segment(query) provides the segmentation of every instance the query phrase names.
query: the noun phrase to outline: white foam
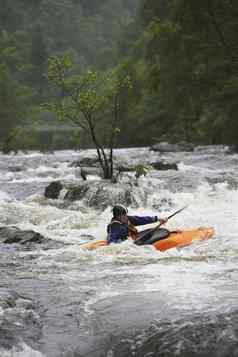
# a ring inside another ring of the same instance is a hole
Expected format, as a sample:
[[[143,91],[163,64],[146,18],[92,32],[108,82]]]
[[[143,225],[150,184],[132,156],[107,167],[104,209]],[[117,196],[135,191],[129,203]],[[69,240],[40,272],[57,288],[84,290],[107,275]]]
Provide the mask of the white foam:
[[[179,172],[175,174],[158,172],[142,177],[138,180],[138,187],[132,187],[138,207],[129,207],[129,213],[137,215],[152,215],[167,216],[183,206],[188,205],[187,209],[172,218],[167,225],[168,229],[184,228],[204,226],[213,226],[216,232],[214,238],[207,241],[197,242],[188,247],[181,249],[172,249],[163,253],[157,251],[152,247],[138,247],[128,242],[99,248],[93,251],[87,251],[80,248],[79,243],[90,238],[86,235],[91,235],[99,239],[105,238],[107,225],[110,221],[112,213],[110,206],[104,212],[98,212],[90,208],[81,206],[83,202],[76,201],[67,209],[59,209],[53,206],[68,207],[63,200],[48,201],[40,196],[33,196],[23,203],[15,202],[11,205],[4,202],[0,204],[0,215],[23,229],[33,229],[39,232],[44,236],[57,240],[74,244],[60,249],[43,251],[39,252],[39,258],[33,268],[40,271],[43,266],[60,268],[57,272],[70,283],[70,288],[81,289],[84,282],[95,289],[97,299],[135,291],[159,291],[158,296],[166,295],[170,296],[170,302],[179,308],[190,308],[202,307],[207,304],[219,310],[229,293],[229,303],[233,303],[237,297],[236,280],[229,278],[235,269],[238,249],[238,222],[237,218],[238,190],[230,190],[226,182],[211,185],[204,178],[212,170],[216,175],[217,169],[213,165],[213,157],[196,161],[197,157],[193,160],[193,153],[189,154],[189,161],[181,154],[167,154],[176,157],[180,155],[184,163],[179,164]],[[137,150],[133,149],[118,151],[120,158],[127,162],[137,156]],[[80,263],[88,265],[93,283],[87,282],[88,277],[84,270],[80,271]],[[60,164],[54,173],[61,167],[63,174],[73,175],[75,168],[69,169],[64,164]],[[65,155],[80,156],[75,152],[65,152],[61,151],[56,156],[56,162]],[[146,148],[138,153],[138,158],[152,156]],[[40,178],[35,175],[49,171],[43,167],[29,180],[36,180]],[[168,187],[166,180],[174,175],[173,183],[175,187]],[[191,189],[186,187],[186,177],[192,181]],[[93,151],[84,151],[80,157],[91,155]],[[226,173],[233,169],[228,162]],[[201,162],[205,165],[205,169],[200,167]],[[176,190],[177,176],[178,178],[178,189]],[[33,254],[24,251],[22,254]],[[153,161],[157,156],[153,153]],[[68,268],[60,270],[62,266]],[[34,170],[30,173],[34,175]],[[190,170],[193,174],[191,178]]]
[[[6,192],[0,191],[0,201],[11,201],[11,198]]]

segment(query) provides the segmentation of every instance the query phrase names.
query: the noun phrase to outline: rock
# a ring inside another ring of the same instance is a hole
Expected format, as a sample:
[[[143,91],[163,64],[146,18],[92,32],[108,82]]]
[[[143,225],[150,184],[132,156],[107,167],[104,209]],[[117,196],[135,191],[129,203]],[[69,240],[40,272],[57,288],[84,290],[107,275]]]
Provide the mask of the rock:
[[[59,181],[53,181],[55,182],[51,182],[45,189],[45,193],[44,194],[46,198],[55,199],[57,199],[59,196],[61,189],[62,191],[63,186],[61,182]]]
[[[178,170],[178,167],[176,163],[171,163],[157,162],[153,162],[155,163],[151,163],[151,166],[156,170]]]
[[[62,247],[63,243],[52,240],[44,237],[39,233],[32,230],[21,230],[18,228],[14,226],[8,226],[4,227],[0,227],[0,243],[11,244],[18,243],[20,244],[29,246],[31,244],[44,244],[44,249],[46,249]]]
[[[86,158],[83,158],[79,160],[74,161],[70,163],[69,167],[81,167],[85,166],[92,167],[98,167],[99,165],[98,158],[90,158],[84,157]]]
[[[30,242],[39,243],[41,243],[45,238],[38,233],[31,230],[23,231],[16,227],[12,226],[13,227],[0,227],[0,242],[9,244],[16,243],[20,243],[22,244]]]
[[[151,150],[161,152],[170,152],[189,151],[193,151],[194,149],[193,145],[190,143],[182,142],[174,144],[171,144],[167,142],[161,142],[154,145],[149,149]]]
[[[85,205],[101,209],[105,209],[106,207],[114,205],[116,203],[121,203],[125,205],[135,205],[136,201],[134,197],[132,184],[115,184],[110,182],[106,180],[99,180],[101,181],[87,182],[83,182],[78,185],[74,186],[70,186],[66,188],[68,191],[65,196],[65,199],[70,201],[79,200],[84,200]]]
[[[119,173],[124,172],[132,172],[136,171],[136,167],[134,166],[129,166],[121,165],[117,168],[119,172]]]
[[[86,194],[86,193],[89,189],[90,186],[87,183],[85,184],[82,183],[81,185],[77,185],[75,186],[73,185],[66,188],[67,190],[67,192],[65,196],[64,197],[65,200],[75,201],[76,200],[80,200],[84,198]]]
[[[98,208],[105,208],[109,206],[113,206],[116,203],[121,203],[127,206],[131,206],[131,205],[135,204],[135,202],[130,185],[126,185],[125,187],[115,184],[107,184],[109,185],[100,184],[96,189],[93,194],[89,197],[88,201],[88,205],[91,206]]]

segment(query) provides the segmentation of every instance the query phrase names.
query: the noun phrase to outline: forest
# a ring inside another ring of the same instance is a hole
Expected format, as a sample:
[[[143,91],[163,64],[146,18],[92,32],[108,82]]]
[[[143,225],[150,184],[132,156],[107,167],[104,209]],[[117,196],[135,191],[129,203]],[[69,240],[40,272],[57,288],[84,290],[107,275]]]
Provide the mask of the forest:
[[[93,145],[92,132],[84,131],[85,123],[97,133],[97,139],[105,146],[147,146],[159,141],[178,142],[184,141],[199,144],[237,144],[238,140],[238,71],[238,2],[233,0],[48,0],[2,0],[0,17],[0,148],[4,152],[33,149],[48,150],[89,147]]]

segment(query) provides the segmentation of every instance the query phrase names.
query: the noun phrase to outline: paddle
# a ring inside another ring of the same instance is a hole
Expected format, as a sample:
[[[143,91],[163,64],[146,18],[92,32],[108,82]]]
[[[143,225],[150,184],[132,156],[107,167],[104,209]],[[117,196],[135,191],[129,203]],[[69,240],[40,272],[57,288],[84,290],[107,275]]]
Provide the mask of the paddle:
[[[145,234],[142,234],[139,238],[134,241],[134,243],[139,245],[138,243],[143,240],[146,235],[148,235],[148,232],[150,232],[154,234],[164,223],[159,223],[156,227],[151,229],[147,229],[145,232]],[[173,217],[184,210],[184,209],[188,207],[186,206],[178,210],[169,216],[168,215],[167,220],[171,219]]]

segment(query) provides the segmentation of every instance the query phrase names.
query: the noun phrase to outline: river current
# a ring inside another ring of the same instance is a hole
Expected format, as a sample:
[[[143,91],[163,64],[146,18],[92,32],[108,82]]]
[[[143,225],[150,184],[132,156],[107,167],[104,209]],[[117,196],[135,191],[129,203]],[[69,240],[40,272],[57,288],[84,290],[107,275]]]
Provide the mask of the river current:
[[[58,200],[44,199],[44,189],[53,180],[67,180],[76,183],[81,181],[77,168],[71,167],[70,163],[83,157],[94,156],[94,151],[61,151],[50,154],[35,152],[6,155],[0,155],[0,226],[16,226],[22,229],[32,229],[45,237],[64,244],[60,247],[44,249],[39,244],[28,248],[15,244],[0,244],[0,357],[110,357],[203,356],[238,356],[238,221],[237,217],[238,197],[238,154],[228,154],[224,146],[198,148],[193,152],[184,152],[160,154],[146,148],[116,149],[116,158],[121,163],[147,163],[162,160],[178,163],[178,170],[158,171],[152,170],[138,179],[138,190],[135,194],[136,205],[128,208],[131,214],[167,216],[187,204],[188,208],[170,220],[167,225],[168,229],[205,226],[212,226],[215,230],[214,237],[206,241],[197,241],[186,247],[160,252],[149,246],[136,246],[129,242],[99,248],[93,251],[87,251],[80,248],[81,243],[93,238],[104,238],[106,227],[111,217],[111,206],[101,209],[90,207],[83,201],[76,201],[67,206],[61,196]],[[147,201],[141,200],[141,192],[148,192]],[[90,178],[92,186],[97,178],[92,176]]]

